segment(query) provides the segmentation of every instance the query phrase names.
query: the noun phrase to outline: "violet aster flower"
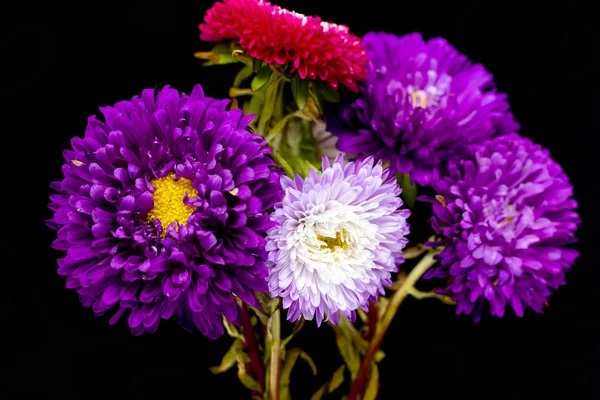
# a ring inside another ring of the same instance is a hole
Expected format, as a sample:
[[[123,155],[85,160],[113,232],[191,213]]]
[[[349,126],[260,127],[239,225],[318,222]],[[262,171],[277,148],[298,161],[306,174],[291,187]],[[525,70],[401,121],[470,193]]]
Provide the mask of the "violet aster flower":
[[[155,96],[153,90],[144,90],[141,96],[101,109],[105,122],[90,116],[84,138],[76,137],[71,141],[72,149],[64,150],[63,181],[51,184],[59,194],[52,195],[50,207],[55,216],[47,223],[59,233],[52,246],[67,253],[59,261],[58,274],[67,276],[67,288],[76,288],[85,307],[91,306],[97,316],[114,307],[116,312],[110,321],[114,322],[130,309],[128,321],[134,335],[156,331],[160,320],[177,315],[181,325],[188,329],[195,326],[208,337],[215,338],[223,333],[221,315],[238,324],[239,314],[235,296],[252,305],[258,304],[252,290],[266,291],[265,232],[273,225],[265,211],[280,199],[279,173],[262,138],[245,130],[252,116],[242,116],[241,110],[226,110],[229,100],[217,100],[205,97],[200,86],[196,86],[190,97],[166,86]]]
[[[367,78],[362,88],[361,95],[351,106],[342,107],[339,117],[329,122],[329,130],[340,138],[336,144],[341,151],[363,157],[372,155],[377,159],[389,161],[392,172],[410,173],[412,179],[421,184],[427,185],[438,178],[440,170],[446,161],[459,157],[464,153],[466,146],[501,133],[515,132],[520,127],[514,121],[504,94],[497,93],[493,86],[492,75],[486,71],[482,65],[472,63],[441,38],[425,41],[416,33],[400,37],[384,33],[368,33],[363,40],[369,58]]]
[[[447,290],[457,302],[457,312],[472,313],[474,308],[477,320],[485,299],[489,303],[492,315],[502,316],[508,303],[519,317],[527,306],[540,313],[551,291],[565,283],[564,275],[579,254],[576,250],[562,247],[575,241],[574,234],[579,222],[576,200],[572,199],[573,189],[561,167],[551,159],[548,151],[517,134],[508,134],[472,147],[466,160],[449,162],[449,175],[432,184],[438,194],[433,202],[433,227],[441,236],[446,247],[438,256],[441,262],[427,273],[426,277],[453,277]]]
[[[326,155],[322,159],[322,176],[312,168],[304,180],[296,175],[293,181],[287,177],[280,178],[286,193],[281,203],[277,203],[271,217],[278,225],[269,230],[267,246],[269,271],[268,284],[272,296],[282,296],[283,309],[288,309],[288,320],[295,321],[302,317],[311,321],[315,316],[318,326],[326,318],[337,325],[342,313],[353,321],[358,308],[368,309],[368,303],[384,292],[384,286],[391,285],[391,275],[403,261],[402,250],[407,242],[409,210],[401,209],[400,189],[379,162],[375,164],[372,158],[345,164],[341,154],[331,166]]]

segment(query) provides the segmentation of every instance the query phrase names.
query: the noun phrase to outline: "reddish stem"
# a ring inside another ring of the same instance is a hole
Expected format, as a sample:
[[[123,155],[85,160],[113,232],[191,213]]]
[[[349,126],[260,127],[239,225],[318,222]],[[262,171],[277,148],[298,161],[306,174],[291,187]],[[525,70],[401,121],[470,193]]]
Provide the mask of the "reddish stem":
[[[356,400],[360,397],[358,396],[363,394],[365,386],[368,381],[370,377],[371,369],[372,364],[376,354],[380,347],[384,335],[381,335],[377,341],[371,344],[362,362],[359,370],[357,374],[356,378],[352,384],[347,400]]]
[[[365,339],[369,342],[371,341],[375,332],[376,327],[378,319],[378,307],[376,302],[372,301],[369,306],[368,315],[368,328],[369,328]]]
[[[257,381],[261,390],[261,394],[264,393],[265,387],[265,374],[263,364],[261,359],[255,334],[248,311],[247,307],[244,303],[241,307],[244,341],[249,354],[251,370],[252,374]]]
[[[370,378],[371,368],[378,350],[398,308],[405,298],[408,296],[410,288],[414,288],[416,282],[436,261],[434,252],[430,252],[419,261],[419,262],[403,280],[401,287],[397,289],[390,299],[387,305],[383,316],[380,323],[376,325],[376,329],[370,343],[366,354],[363,359],[356,377],[351,386],[347,400],[357,400],[364,392],[366,383]]]

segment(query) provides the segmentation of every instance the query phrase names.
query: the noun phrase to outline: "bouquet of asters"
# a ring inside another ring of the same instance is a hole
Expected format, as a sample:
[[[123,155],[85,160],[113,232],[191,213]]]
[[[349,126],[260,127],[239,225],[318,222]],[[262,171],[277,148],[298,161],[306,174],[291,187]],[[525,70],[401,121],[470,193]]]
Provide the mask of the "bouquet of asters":
[[[229,85],[229,99],[213,99],[198,85],[187,94],[170,87],[142,90],[140,95],[100,109],[102,117],[90,116],[86,130],[64,151],[63,180],[52,183],[50,227],[58,232],[52,247],[64,253],[58,260],[58,272],[96,315],[110,314],[112,324],[124,317],[134,335],[156,332],[162,319],[176,318],[181,328],[215,339],[228,335],[234,343],[212,371],[217,374],[234,368],[252,399],[290,400],[290,377],[299,358],[318,371],[309,354],[294,344],[294,337],[308,322],[335,332],[335,344],[344,362],[311,398],[375,399],[379,389],[378,364],[385,355],[380,345],[402,302],[408,297],[436,299],[478,320],[484,312],[500,318],[506,313],[543,312],[552,291],[565,283],[564,276],[579,254],[571,248],[580,219],[569,178],[545,149],[520,134],[505,95],[496,89],[492,75],[481,65],[470,61],[443,38],[424,39],[418,32],[399,36],[378,31],[357,37],[347,27],[296,13],[262,0],[223,0],[210,7],[199,26],[200,38],[208,47],[194,55],[205,61],[206,73],[226,63],[241,66]],[[427,211],[428,219],[411,221],[411,213],[417,205]],[[427,237],[410,237],[418,224]],[[433,290],[419,289],[425,279]]]

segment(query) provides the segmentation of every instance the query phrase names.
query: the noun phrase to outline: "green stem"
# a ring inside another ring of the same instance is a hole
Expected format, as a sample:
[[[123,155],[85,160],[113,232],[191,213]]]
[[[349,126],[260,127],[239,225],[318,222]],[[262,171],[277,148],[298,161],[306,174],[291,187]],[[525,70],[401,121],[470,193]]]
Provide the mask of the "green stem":
[[[280,315],[281,311],[278,307],[273,313],[271,317],[272,321],[271,332],[272,338],[270,360],[270,385],[269,389],[270,395],[269,400],[279,400],[280,388],[281,346],[281,336]]]
[[[420,291],[414,287],[409,289],[409,294],[416,299],[420,299],[418,300],[429,298],[435,298],[447,304],[451,304],[452,305],[457,303],[449,296],[439,294],[434,291],[426,292]]]
[[[375,356],[380,347],[384,337],[399,307],[416,283],[428,269],[434,265],[436,261],[433,257],[438,251],[429,251],[411,271],[406,278],[403,284],[392,296],[387,306],[384,314],[381,320],[377,325],[375,332],[369,344],[369,347],[363,359],[358,373],[351,387],[347,400],[357,400],[364,392],[366,382],[368,381]]]

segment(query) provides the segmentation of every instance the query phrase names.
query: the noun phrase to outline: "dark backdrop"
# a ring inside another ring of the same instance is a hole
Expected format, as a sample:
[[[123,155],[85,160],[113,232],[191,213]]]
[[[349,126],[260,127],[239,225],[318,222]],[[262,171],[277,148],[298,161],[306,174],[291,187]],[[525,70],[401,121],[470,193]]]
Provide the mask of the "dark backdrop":
[[[157,334],[132,337],[124,321],[112,326],[80,305],[76,292],[64,288],[64,278],[56,275],[56,253],[49,248],[54,233],[45,227],[50,181],[60,179],[61,153],[73,135],[82,135],[89,115],[97,113],[97,107],[132,97],[143,89],[168,84],[187,92],[198,82],[211,97],[225,97],[236,67],[202,68],[192,53],[211,48],[198,40],[197,26],[211,2],[149,1],[97,2],[92,5],[47,3],[3,10],[1,43],[2,155],[3,256],[0,291],[2,297],[0,398],[39,398],[84,399],[100,397],[212,399],[216,388],[229,398],[247,398],[247,392],[236,379],[234,370],[220,376],[211,376],[206,367],[217,364],[231,341],[228,337],[215,341],[187,333],[172,323],[162,323]],[[409,398],[536,399],[562,394],[574,399],[600,398],[599,384],[598,271],[597,241],[598,205],[598,151],[591,141],[598,133],[597,110],[598,98],[597,32],[591,6],[571,4],[528,6],[526,2],[479,2],[443,3],[376,0],[361,2],[313,0],[298,2],[280,0],[277,4],[347,25],[359,36],[373,29],[402,34],[419,30],[425,37],[444,36],[461,52],[484,64],[495,76],[500,90],[507,93],[523,134],[548,147],[572,179],[583,219],[578,247],[582,254],[567,278],[568,284],[552,296],[545,315],[528,312],[522,320],[510,314],[501,320],[485,318],[478,324],[454,315],[452,307],[431,300],[406,302],[382,346],[388,356],[381,362],[381,399]],[[307,399],[340,363],[329,328],[317,330],[311,322],[296,343],[305,347],[321,368],[316,379],[302,363],[294,371],[292,389],[298,399]]]

